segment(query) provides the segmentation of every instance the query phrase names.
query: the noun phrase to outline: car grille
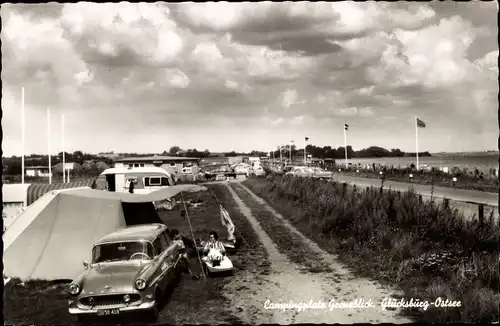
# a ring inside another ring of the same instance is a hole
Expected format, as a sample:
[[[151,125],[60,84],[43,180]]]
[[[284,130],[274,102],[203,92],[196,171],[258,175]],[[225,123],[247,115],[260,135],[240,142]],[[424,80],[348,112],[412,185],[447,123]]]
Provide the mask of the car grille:
[[[102,307],[118,305],[122,305],[126,304],[124,300],[124,294],[118,295],[110,295],[92,296],[94,301],[92,306],[90,300],[91,296],[80,299],[80,302],[82,305],[96,307]],[[136,294],[130,294],[130,301],[127,303],[130,304],[136,302],[140,300],[140,295]]]

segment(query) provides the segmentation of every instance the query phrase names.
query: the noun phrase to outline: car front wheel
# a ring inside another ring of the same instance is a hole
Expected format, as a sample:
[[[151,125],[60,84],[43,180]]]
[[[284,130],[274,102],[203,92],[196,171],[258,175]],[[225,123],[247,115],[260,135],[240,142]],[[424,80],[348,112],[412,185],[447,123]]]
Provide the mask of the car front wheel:
[[[157,304],[155,302],[155,304],[148,312],[147,320],[151,322],[151,323],[155,323],[158,321],[159,313]]]

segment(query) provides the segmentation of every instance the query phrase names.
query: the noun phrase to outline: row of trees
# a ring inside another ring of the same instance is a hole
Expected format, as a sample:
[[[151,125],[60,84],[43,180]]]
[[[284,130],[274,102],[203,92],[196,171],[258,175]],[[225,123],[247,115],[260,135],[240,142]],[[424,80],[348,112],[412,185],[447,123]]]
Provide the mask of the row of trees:
[[[390,151],[381,147],[373,146],[355,152],[351,146],[347,146],[347,154],[348,158],[365,158],[388,157],[404,157],[406,156],[410,157],[417,155],[414,153],[406,153],[398,149],[391,149]],[[314,145],[306,145],[306,153],[315,158],[323,158],[340,159],[345,158],[345,148],[343,147],[333,148],[330,146],[319,147]],[[304,152],[303,149],[297,149],[295,145],[283,145],[282,148],[281,153],[286,159],[290,154],[290,150],[293,157],[298,156],[303,156]],[[420,152],[418,156],[431,156],[430,152]],[[280,152],[278,147],[274,152],[274,157],[279,157]],[[267,156],[267,153],[263,154]]]

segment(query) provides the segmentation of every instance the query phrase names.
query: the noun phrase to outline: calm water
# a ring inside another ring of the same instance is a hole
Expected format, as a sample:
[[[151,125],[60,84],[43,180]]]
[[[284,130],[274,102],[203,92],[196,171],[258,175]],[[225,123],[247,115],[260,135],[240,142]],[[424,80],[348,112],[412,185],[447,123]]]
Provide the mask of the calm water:
[[[461,167],[467,167],[468,169],[472,169],[476,167],[480,170],[487,171],[491,168],[499,169],[498,156],[492,155],[490,156],[443,156],[423,157],[419,157],[419,164],[440,167],[442,166],[450,168],[454,166]],[[357,163],[366,164],[383,164],[407,166],[412,163],[416,164],[416,157],[399,157],[392,158],[377,158],[355,159],[350,159],[349,162],[357,164]],[[343,163],[345,160],[335,160],[339,163]]]

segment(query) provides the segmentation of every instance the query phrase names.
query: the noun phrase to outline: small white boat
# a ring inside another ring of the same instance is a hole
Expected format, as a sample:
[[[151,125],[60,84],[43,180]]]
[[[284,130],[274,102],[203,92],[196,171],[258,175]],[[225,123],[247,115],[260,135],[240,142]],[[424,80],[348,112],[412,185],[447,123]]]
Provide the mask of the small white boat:
[[[226,255],[222,255],[219,250],[211,249],[208,255],[202,258],[203,265],[204,265],[208,274],[214,274],[231,273],[234,269],[232,262]]]

